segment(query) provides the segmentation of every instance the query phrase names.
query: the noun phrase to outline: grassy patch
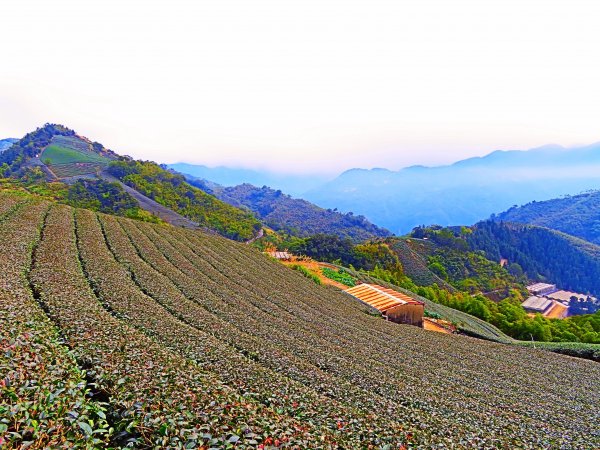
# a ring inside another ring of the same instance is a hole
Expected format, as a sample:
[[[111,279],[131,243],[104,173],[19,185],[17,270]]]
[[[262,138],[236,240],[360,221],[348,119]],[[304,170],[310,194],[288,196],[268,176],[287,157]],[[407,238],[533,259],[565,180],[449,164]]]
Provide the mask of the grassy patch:
[[[49,165],[65,164],[80,163],[108,163],[107,159],[91,152],[84,152],[70,148],[52,144],[47,147],[42,153],[41,158],[44,163],[49,163]]]
[[[323,268],[322,271],[323,275],[328,278],[350,287],[354,287],[356,284],[355,278],[350,275],[343,269],[339,269],[338,271],[328,268]]]
[[[310,279],[317,284],[320,285],[322,284],[320,278],[305,267],[297,264],[295,264],[289,267],[293,268],[292,269],[297,271],[304,275],[306,277]]]

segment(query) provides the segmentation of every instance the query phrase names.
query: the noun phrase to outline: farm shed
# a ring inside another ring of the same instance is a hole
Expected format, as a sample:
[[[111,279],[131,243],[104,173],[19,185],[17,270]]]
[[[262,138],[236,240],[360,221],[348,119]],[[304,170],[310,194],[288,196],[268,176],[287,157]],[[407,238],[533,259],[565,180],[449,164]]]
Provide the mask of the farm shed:
[[[529,292],[533,295],[536,296],[548,294],[557,291],[556,285],[552,284],[544,283],[536,283],[526,287]]]
[[[389,321],[423,327],[424,304],[402,293],[376,285],[363,283],[344,291],[366,304],[380,311]]]
[[[553,301],[547,298],[541,297],[534,296],[530,297],[522,303],[522,306],[526,311],[534,313],[544,313],[553,305]]]
[[[568,304],[571,300],[571,297],[575,297],[578,299],[585,300],[587,297],[587,295],[563,290],[560,290],[546,295],[548,298],[559,301],[564,302]]]
[[[270,251],[272,252],[267,252],[269,256],[270,256],[279,260],[289,261],[293,259],[293,255],[287,252],[283,251]]]

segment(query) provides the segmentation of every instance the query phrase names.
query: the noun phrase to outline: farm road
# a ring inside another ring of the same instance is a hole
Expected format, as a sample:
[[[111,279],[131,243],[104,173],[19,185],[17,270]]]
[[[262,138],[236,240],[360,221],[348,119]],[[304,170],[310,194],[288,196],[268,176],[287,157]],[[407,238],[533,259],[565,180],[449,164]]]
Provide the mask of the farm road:
[[[157,216],[166,222],[176,226],[191,229],[200,229],[199,224],[162,205],[123,183],[116,178],[101,172],[100,177],[106,181],[119,183],[123,188],[127,192],[137,200],[141,208]]]

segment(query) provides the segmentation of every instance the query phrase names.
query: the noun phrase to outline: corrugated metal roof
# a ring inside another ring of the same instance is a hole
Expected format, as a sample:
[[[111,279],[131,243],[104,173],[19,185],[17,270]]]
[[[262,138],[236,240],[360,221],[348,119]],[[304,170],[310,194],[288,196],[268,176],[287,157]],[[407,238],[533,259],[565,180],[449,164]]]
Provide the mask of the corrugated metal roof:
[[[539,311],[545,311],[548,307],[552,305],[553,301],[543,297],[532,296],[522,303],[523,308]]]
[[[364,283],[348,289],[344,291],[382,312],[384,312],[395,306],[405,304],[422,304],[422,303],[404,294],[378,285],[373,285]]]
[[[544,283],[536,283],[525,287],[531,292],[540,291],[550,289],[556,289],[556,286],[552,284]]]
[[[587,297],[586,295],[568,291],[560,290],[546,295],[549,298],[564,301],[570,301],[570,298],[573,296],[580,298],[586,299]]]

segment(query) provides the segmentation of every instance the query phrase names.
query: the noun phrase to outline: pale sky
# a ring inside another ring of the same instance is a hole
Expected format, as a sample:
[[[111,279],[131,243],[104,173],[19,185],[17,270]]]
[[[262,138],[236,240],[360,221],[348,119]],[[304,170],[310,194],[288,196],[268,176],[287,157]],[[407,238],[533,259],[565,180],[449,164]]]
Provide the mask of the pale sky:
[[[319,0],[227,1],[127,1],[3,0],[0,6],[0,137],[18,137],[48,121],[64,124],[118,152],[161,162],[184,161],[203,164],[275,169],[285,172],[336,172],[353,167],[384,167],[395,169],[414,164],[441,164],[499,149],[524,149],[551,143],[569,146],[600,141],[600,1],[495,0],[335,1]]]

